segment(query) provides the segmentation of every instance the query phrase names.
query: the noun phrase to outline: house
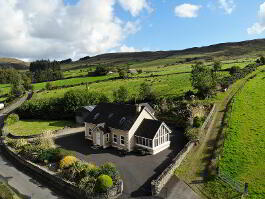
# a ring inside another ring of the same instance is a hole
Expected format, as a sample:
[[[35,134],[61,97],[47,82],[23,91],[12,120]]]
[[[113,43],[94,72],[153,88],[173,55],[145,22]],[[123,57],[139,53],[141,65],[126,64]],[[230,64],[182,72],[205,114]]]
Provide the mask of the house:
[[[91,140],[94,145],[102,146],[104,148],[110,147],[110,146],[125,150],[129,152],[134,150],[137,147],[143,148],[148,150],[151,154],[156,154],[170,146],[170,136],[171,130],[164,122],[158,121],[154,115],[154,112],[150,111],[147,105],[133,105],[119,104],[103,103],[96,106],[91,112],[85,120],[85,139]]]
[[[138,74],[137,70],[135,69],[130,69],[127,71],[131,74]]]
[[[84,106],[80,108],[76,111],[76,117],[75,115],[76,123],[79,124],[84,124],[85,117],[86,119],[87,117],[96,106],[94,105],[90,105],[88,106]]]

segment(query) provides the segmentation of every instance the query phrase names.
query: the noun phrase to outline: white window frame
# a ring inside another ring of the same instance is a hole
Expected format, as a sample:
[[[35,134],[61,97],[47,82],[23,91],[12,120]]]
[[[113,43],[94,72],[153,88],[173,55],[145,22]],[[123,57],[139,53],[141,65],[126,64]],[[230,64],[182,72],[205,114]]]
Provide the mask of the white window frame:
[[[113,134],[113,143],[117,144],[118,142],[118,136],[115,134]],[[116,138],[116,142],[115,140]]]
[[[125,146],[125,137],[121,135],[120,135],[120,145]],[[122,140],[123,140],[124,143],[122,144]],[[123,138],[123,139],[122,139]]]
[[[110,141],[109,137],[110,139],[109,135],[110,136],[108,132],[106,135],[105,133],[106,137],[106,142],[108,143]]]

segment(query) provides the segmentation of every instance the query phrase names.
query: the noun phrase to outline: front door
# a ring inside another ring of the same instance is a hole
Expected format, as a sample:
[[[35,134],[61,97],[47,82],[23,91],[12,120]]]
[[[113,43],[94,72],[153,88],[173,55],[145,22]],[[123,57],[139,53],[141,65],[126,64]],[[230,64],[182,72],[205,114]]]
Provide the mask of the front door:
[[[97,132],[96,135],[96,145],[100,145],[100,132]]]

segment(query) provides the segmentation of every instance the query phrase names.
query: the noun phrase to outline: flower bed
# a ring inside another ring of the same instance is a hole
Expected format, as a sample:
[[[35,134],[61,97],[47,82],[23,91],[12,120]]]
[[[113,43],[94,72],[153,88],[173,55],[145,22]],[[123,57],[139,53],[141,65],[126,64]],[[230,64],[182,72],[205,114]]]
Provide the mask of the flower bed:
[[[7,146],[4,145],[5,150],[10,154],[25,167],[29,167],[29,169],[35,171],[39,174],[44,175],[48,182],[52,183],[52,187],[57,180],[56,186],[64,192],[66,187],[68,187],[73,196],[74,194],[76,198],[98,198],[102,197],[107,198],[115,198],[122,193],[122,182],[120,179],[120,175],[114,164],[110,163],[106,163],[100,166],[97,166],[91,163],[83,162],[77,159],[74,155],[74,153],[60,148],[56,148],[51,138],[43,136],[30,142],[26,140],[22,139],[15,140],[7,138],[5,139],[5,143]]]

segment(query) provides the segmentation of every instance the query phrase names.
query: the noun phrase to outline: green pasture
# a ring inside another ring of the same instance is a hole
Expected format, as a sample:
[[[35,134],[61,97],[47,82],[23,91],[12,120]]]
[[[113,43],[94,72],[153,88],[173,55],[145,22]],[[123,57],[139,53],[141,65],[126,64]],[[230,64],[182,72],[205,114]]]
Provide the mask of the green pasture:
[[[232,110],[228,120],[228,126],[225,132],[225,139],[222,156],[221,155],[220,165],[221,171],[230,175],[235,179],[244,183],[245,182],[249,183],[249,198],[258,199],[263,199],[265,195],[265,142],[264,126],[265,122],[265,113],[264,115],[265,105],[264,101],[265,95],[265,72],[259,74],[253,79],[249,81],[241,91],[237,94],[232,103]]]

